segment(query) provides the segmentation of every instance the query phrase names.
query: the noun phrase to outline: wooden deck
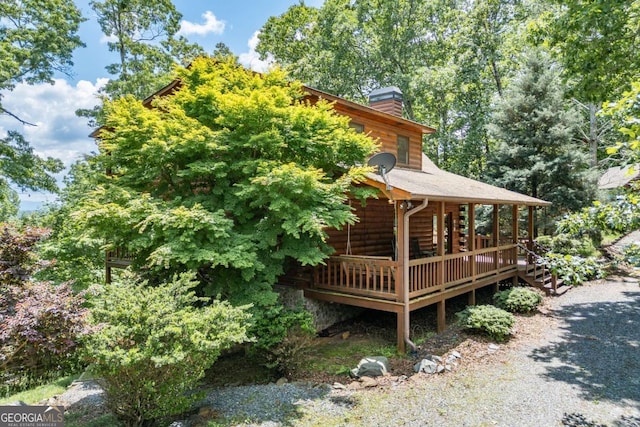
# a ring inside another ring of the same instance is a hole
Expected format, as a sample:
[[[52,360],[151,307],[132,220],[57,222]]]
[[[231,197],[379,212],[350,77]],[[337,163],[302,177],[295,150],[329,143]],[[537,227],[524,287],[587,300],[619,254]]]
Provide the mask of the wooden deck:
[[[412,310],[488,285],[507,278],[517,276],[518,265],[517,244],[511,244],[498,247],[481,249],[473,252],[465,252],[410,260],[408,268],[409,280],[409,300]],[[304,292],[317,299],[322,293],[327,293],[327,297],[321,298],[363,307],[381,309],[387,311],[397,312],[397,303],[403,304],[405,299],[403,286],[396,285],[400,263],[384,257],[356,256],[333,256],[323,265],[316,267],[313,282]]]

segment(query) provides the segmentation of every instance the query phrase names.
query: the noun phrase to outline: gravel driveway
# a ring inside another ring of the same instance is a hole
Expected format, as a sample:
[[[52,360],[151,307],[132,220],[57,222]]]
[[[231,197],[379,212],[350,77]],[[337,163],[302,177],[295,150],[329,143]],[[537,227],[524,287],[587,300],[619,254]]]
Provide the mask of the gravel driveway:
[[[637,279],[612,278],[572,289],[562,296],[547,298],[542,314],[519,320],[516,338],[496,351],[478,351],[478,346],[458,349],[462,354],[461,365],[452,372],[433,376],[419,374],[404,381],[400,380],[386,386],[355,391],[331,389],[328,385],[315,387],[307,384],[263,385],[236,387],[211,391],[199,416],[187,424],[204,425],[199,423],[214,415],[222,415],[233,421],[231,425],[372,426],[506,426],[510,427],[581,426],[640,426],[640,289]],[[89,400],[82,399],[81,385],[59,397],[61,401]]]

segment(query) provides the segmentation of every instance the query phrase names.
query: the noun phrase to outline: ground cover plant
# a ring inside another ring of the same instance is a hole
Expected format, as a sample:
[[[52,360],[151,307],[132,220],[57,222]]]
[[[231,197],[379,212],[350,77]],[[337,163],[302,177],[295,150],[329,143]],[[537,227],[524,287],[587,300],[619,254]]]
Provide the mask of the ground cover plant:
[[[542,301],[542,295],[537,291],[531,288],[525,287],[514,287],[496,293],[493,297],[496,306],[507,311],[517,313],[531,313]]]
[[[515,321],[514,315],[500,308],[490,305],[478,305],[476,306],[470,306],[456,314],[458,320],[458,324],[465,329],[477,331],[484,333],[499,342],[505,341],[510,334]]]

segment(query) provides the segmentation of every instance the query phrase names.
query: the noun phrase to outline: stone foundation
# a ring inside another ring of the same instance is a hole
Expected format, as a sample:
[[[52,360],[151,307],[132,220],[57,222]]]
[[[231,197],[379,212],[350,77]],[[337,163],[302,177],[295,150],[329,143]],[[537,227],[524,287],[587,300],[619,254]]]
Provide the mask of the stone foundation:
[[[284,306],[294,309],[302,306],[313,315],[315,331],[321,331],[337,323],[354,318],[361,314],[363,310],[362,308],[335,303],[319,301],[304,297],[303,290],[281,285],[277,285],[273,288],[280,296],[280,300]]]

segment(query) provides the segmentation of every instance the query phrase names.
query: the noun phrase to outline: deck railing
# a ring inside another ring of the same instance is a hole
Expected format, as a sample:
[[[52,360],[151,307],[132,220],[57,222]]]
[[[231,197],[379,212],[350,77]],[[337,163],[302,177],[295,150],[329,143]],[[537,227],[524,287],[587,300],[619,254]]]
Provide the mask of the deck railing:
[[[399,289],[395,287],[395,279],[397,268],[397,262],[393,261],[390,257],[343,255],[328,258],[326,264],[315,267],[314,280],[314,287],[350,293],[351,294],[400,301]]]
[[[510,244],[499,247],[480,249],[476,251],[415,259],[409,260],[409,297],[414,298],[455,287],[478,279],[512,270],[517,271],[517,244]],[[390,257],[360,256],[343,256],[330,257],[324,265],[316,267],[313,287],[364,296],[400,301],[401,291],[396,284],[397,269],[401,267],[399,262],[392,261]]]

